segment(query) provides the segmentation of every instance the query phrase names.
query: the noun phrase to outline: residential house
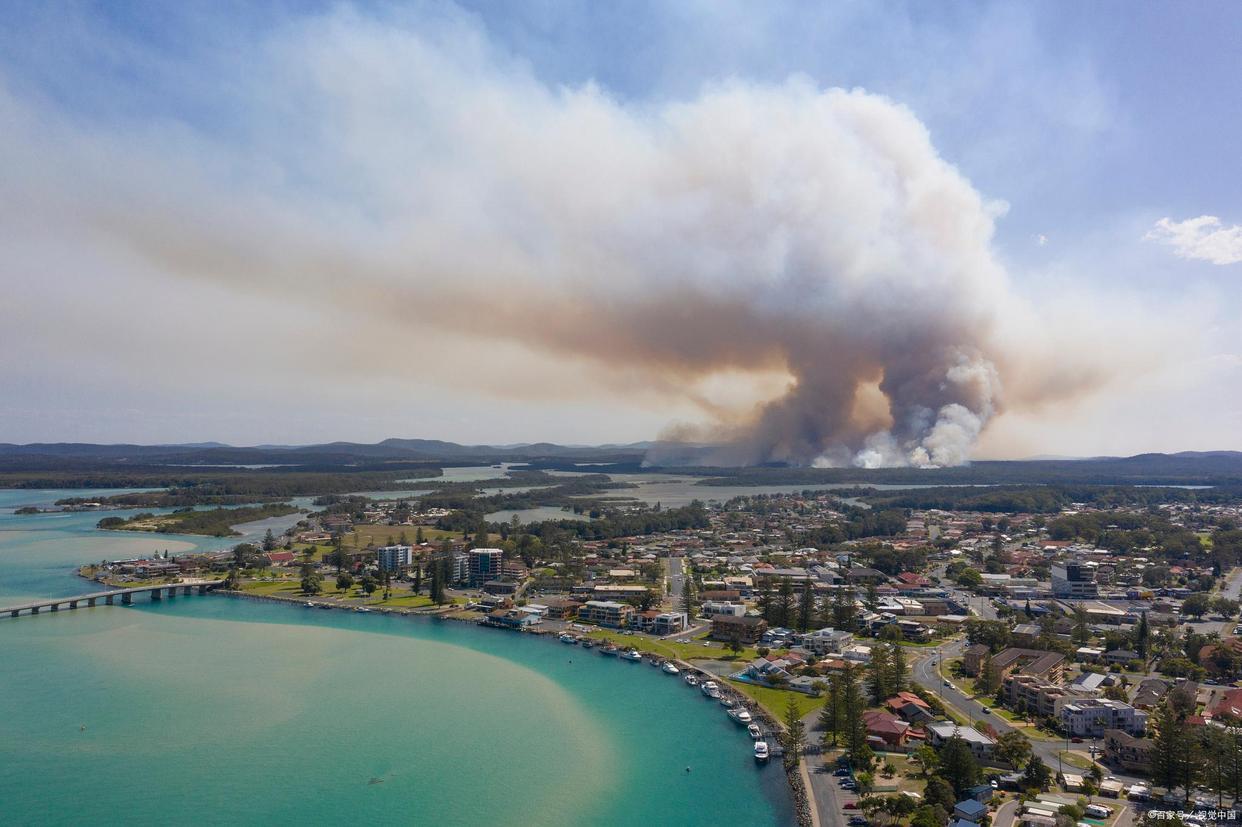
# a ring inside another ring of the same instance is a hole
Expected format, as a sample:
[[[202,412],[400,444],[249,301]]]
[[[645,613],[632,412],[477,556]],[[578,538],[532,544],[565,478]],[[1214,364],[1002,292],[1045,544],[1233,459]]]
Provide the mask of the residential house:
[[[968,798],[957,803],[954,809],[954,817],[976,825],[981,821],[988,811],[987,805],[976,799],[972,798]]]
[[[867,735],[867,740],[873,748],[888,750],[895,750],[904,747],[909,736],[911,725],[890,713],[878,710],[872,710],[863,713],[862,717]]]
[[[1104,733],[1105,745],[1105,763],[1111,766],[1134,772],[1149,772],[1151,767],[1154,741],[1148,738],[1139,738],[1120,730],[1109,730]]]
[[[801,646],[818,656],[822,656],[829,653],[840,652],[852,642],[853,636],[849,631],[837,630],[830,628],[823,628],[803,636]]]
[[[885,701],[885,706],[904,720],[911,723],[925,723],[933,720],[934,716],[929,705],[913,693],[903,691]]]
[[[994,655],[991,662],[995,677],[1001,680],[1010,674],[1019,674],[1042,678],[1051,683],[1061,683],[1063,679],[1065,656],[1059,653],[1041,650],[1010,647]]]
[[[942,721],[926,725],[925,729],[932,746],[938,748],[946,742],[955,736],[960,737],[970,748],[976,759],[985,762],[992,762],[996,741],[972,727],[963,727],[951,721]]]
[[[581,602],[569,598],[555,597],[550,597],[542,599],[542,603],[547,609],[547,615],[548,619],[565,620],[571,620],[577,616],[578,609],[582,606]]]

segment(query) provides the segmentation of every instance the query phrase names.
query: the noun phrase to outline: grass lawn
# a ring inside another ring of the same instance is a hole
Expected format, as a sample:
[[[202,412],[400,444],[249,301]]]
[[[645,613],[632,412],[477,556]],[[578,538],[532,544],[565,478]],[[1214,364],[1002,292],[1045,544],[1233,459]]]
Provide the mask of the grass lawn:
[[[301,594],[300,577],[266,581],[247,581],[242,583],[241,590],[248,593],[289,598],[325,599],[342,599],[359,601],[359,605],[399,608],[421,608],[435,605],[427,594],[415,595],[406,590],[395,590],[387,601],[382,599],[383,590],[377,589],[368,599],[357,584],[346,590],[337,589],[334,579],[324,578],[319,595],[309,596]],[[460,598],[454,598],[454,603],[465,602]]]
[[[1089,770],[1094,765],[1092,761],[1085,756],[1069,751],[1060,751],[1060,759],[1066,764],[1081,770]]]
[[[798,717],[802,717],[823,707],[823,698],[814,698],[800,692],[763,687],[737,681],[729,680],[729,685],[753,699],[778,720],[784,720],[788,699],[792,697],[798,710]]]
[[[356,548],[364,548],[370,545],[380,546],[387,545],[389,538],[398,543],[403,532],[410,544],[415,543],[419,527],[362,524],[354,526],[354,530],[342,536],[343,546],[350,549]],[[421,528],[425,542],[434,542],[445,538],[458,539],[463,537],[462,533],[449,531],[423,526]]]
[[[615,632],[596,630],[587,633],[587,637],[597,640],[608,641],[624,648],[632,647],[642,652],[647,652],[664,657],[685,660],[730,660],[735,659],[732,652],[714,643],[710,646],[704,646],[700,639],[690,643],[679,643],[675,640],[657,640],[637,635],[625,635]],[[736,660],[741,664],[759,656],[753,648],[742,649]]]

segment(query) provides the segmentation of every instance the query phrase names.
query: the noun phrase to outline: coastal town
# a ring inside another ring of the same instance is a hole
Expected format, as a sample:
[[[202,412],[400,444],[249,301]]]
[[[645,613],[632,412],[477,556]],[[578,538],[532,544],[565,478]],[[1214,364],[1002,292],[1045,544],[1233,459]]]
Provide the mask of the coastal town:
[[[921,827],[1113,825],[1160,818],[1163,809],[1203,813],[1188,825],[1226,818],[1242,787],[1242,626],[1238,626],[1242,506],[1174,497],[1150,503],[1091,501],[1024,509],[1022,496],[961,498],[940,508],[923,505],[917,492],[791,491],[667,509],[637,503],[604,509],[591,537],[573,520],[490,522],[413,499],[329,495],[284,532],[218,552],[108,561],[82,568],[82,575],[116,586],[212,574],[238,596],[365,613],[423,615],[536,634],[622,661],[646,662],[721,705],[757,762],[784,764],[805,823],[861,826],[902,821]],[[606,529],[639,520],[652,527],[633,534]]]

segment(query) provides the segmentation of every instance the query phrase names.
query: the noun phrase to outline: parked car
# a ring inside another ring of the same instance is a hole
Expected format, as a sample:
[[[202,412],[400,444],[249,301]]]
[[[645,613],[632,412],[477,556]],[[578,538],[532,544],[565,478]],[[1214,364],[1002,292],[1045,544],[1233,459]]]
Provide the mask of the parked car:
[[[983,707],[982,709],[982,713],[985,714],[991,714],[991,710],[987,707]]]
[[[853,809],[857,809],[858,805],[857,801],[849,801],[843,804],[843,809],[848,810]]]
[[[851,816],[847,823],[852,827],[868,827],[869,823],[865,817],[856,815],[857,816]]]

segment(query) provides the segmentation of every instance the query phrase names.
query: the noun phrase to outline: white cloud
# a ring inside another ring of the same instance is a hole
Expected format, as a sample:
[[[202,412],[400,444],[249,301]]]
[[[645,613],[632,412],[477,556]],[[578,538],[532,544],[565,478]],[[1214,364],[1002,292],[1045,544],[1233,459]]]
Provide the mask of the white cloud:
[[[1217,216],[1204,215],[1178,222],[1167,217],[1161,218],[1145,236],[1145,240],[1154,241],[1172,247],[1177,255],[1183,258],[1207,261],[1216,265],[1226,265],[1242,262],[1242,225],[1225,226]]]

